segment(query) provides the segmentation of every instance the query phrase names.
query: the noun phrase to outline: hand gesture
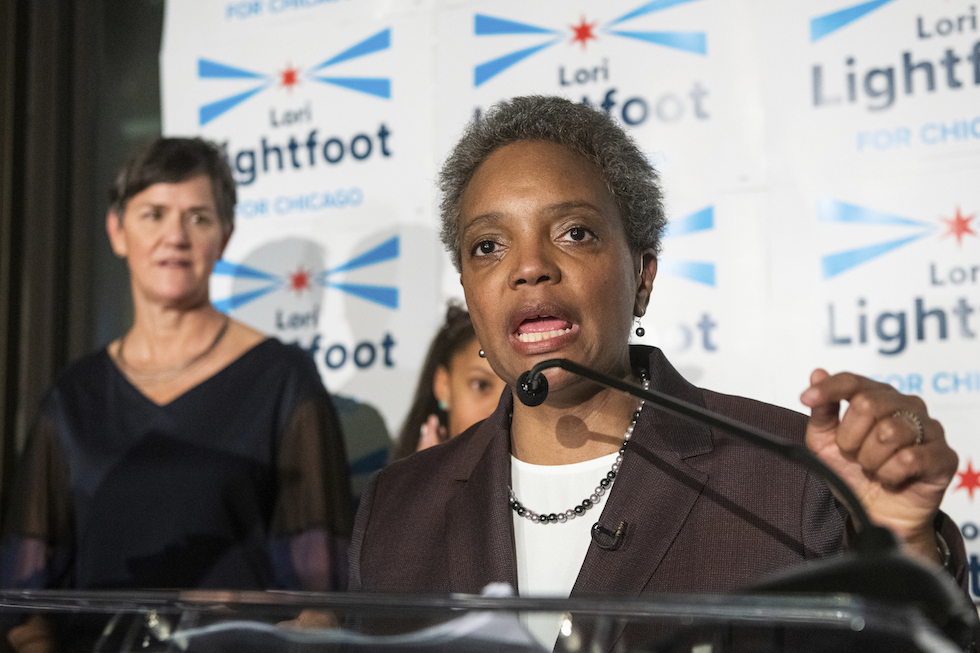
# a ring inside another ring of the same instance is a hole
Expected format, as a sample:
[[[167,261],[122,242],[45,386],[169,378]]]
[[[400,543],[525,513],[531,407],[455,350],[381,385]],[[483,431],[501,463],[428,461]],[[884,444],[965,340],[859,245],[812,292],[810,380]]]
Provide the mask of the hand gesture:
[[[420,432],[420,439],[416,451],[420,451],[444,442],[448,440],[448,435],[445,427],[441,425],[437,415],[431,414],[421,427]]]
[[[891,386],[849,373],[831,375],[820,368],[811,373],[811,385],[801,396],[802,403],[812,409],[806,435],[807,446],[850,485],[875,523],[890,529],[909,550],[938,561],[933,522],[944,494],[958,467],[958,456],[947,444],[941,424],[929,417],[925,403],[917,396],[902,395]],[[841,401],[847,401],[849,406],[841,417],[840,411]]]

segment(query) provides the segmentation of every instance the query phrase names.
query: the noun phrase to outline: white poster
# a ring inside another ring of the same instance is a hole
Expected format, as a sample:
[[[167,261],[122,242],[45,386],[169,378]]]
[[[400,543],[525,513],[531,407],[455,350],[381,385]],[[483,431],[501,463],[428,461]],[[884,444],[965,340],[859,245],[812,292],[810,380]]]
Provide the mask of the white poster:
[[[974,492],[979,489],[980,359],[980,177],[980,33],[975,2],[886,0],[854,2],[822,0],[808,3],[768,2],[758,12],[760,28],[770,45],[763,61],[770,207],[767,232],[771,241],[772,309],[771,352],[774,387],[786,389],[772,398],[791,407],[802,372],[820,364],[831,371],[850,370],[886,382],[906,393],[921,395],[945,428],[947,439],[960,455],[960,468],[943,506],[960,524],[971,558],[971,591],[980,597],[980,541]]]
[[[687,378],[699,385],[800,409],[798,398],[813,367],[859,372],[925,398],[962,460],[943,507],[960,523],[971,554],[972,591],[980,597],[980,522],[974,496],[980,485],[980,128],[980,20],[973,0],[727,0],[492,1],[256,0],[241,2],[170,0],[162,56],[165,133],[200,134],[224,144],[240,188],[236,232],[214,276],[212,297],[221,309],[312,354],[330,390],[377,408],[392,433],[400,426],[426,348],[449,296],[462,296],[457,276],[440,245],[434,181],[440,162],[467,123],[500,99],[530,93],[562,95],[609,112],[634,136],[662,177],[670,222],[643,342],[660,346]]]
[[[399,429],[428,341],[440,317],[438,285],[442,260],[433,218],[432,189],[425,172],[433,168],[430,29],[432,13],[409,5],[404,12],[365,2],[301,3],[271,0],[267,2],[169,2],[162,56],[164,132],[170,135],[199,134],[224,146],[238,185],[236,231],[212,278],[212,299],[219,309],[285,342],[297,343],[313,357],[329,390],[379,411],[390,434]],[[388,442],[373,432],[371,446],[347,442],[354,468],[381,461],[378,450]]]

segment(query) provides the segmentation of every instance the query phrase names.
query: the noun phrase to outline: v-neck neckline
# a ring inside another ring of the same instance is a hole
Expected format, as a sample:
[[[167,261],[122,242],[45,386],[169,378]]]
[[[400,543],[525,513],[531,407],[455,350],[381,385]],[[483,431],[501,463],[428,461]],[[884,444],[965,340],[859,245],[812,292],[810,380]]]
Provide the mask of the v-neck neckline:
[[[271,338],[266,338],[245,351],[226,365],[198,383],[188,388],[166,403],[159,403],[153,400],[126,376],[109,353],[105,347],[102,351],[115,375],[145,402],[157,409],[167,409],[204,386],[208,385],[227,372],[266,344],[275,340]]]

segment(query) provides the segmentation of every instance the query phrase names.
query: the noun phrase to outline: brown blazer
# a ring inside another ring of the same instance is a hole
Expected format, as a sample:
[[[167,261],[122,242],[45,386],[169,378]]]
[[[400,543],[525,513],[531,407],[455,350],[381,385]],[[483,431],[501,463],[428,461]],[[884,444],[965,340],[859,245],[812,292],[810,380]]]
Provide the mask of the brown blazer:
[[[725,433],[669,415],[648,405],[643,409],[612,491],[585,516],[612,530],[623,520],[629,526],[619,549],[609,551],[591,543],[571,596],[608,595],[631,597],[646,593],[724,593],[749,584],[767,574],[812,558],[838,553],[845,545],[845,516],[825,484],[798,466]],[[517,588],[512,512],[509,507],[511,392],[505,391],[495,412],[488,419],[448,443],[418,453],[383,469],[364,492],[352,539],[350,587],[354,590],[437,593],[477,593],[490,582],[505,582]],[[648,365],[652,388],[798,442],[803,440],[807,417],[787,409],[696,388],[681,377],[657,348],[633,347],[634,365]]]

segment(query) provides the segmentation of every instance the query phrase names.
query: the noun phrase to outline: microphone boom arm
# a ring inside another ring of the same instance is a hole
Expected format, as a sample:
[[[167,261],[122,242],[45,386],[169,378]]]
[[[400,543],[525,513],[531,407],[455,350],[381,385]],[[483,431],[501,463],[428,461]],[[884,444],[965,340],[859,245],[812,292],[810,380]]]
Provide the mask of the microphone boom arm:
[[[980,635],[980,621],[974,605],[946,573],[928,568],[902,555],[894,535],[887,529],[873,524],[860,500],[843,480],[806,447],[780,438],[757,428],[657,391],[646,390],[565,359],[551,359],[537,364],[522,375],[515,392],[520,400],[529,406],[540,405],[547,397],[548,383],[542,371],[556,366],[605,386],[642,399],[673,415],[699,423],[705,423],[733,434],[797,463],[826,481],[850,513],[856,530],[850,544],[854,555],[826,560],[772,577],[755,585],[755,591],[793,593],[855,593],[878,600],[912,604],[931,620],[943,633],[964,650],[976,651]]]
[[[864,539],[874,540],[868,543],[879,551],[887,544],[884,540],[890,538],[890,544],[884,548],[896,548],[897,544],[889,531],[873,525],[860,500],[849,486],[831,469],[804,446],[783,440],[774,435],[752,426],[696,405],[654,390],[645,390],[624,381],[596,371],[567,359],[557,358],[540,362],[533,366],[529,374],[529,380],[532,385],[539,379],[546,381],[542,375],[543,370],[557,367],[579,375],[606,387],[618,390],[649,402],[670,414],[700,423],[705,423],[734,434],[763,448],[776,452],[810,470],[827,481],[851,515],[858,535],[866,534],[867,538],[856,537],[852,544],[855,549],[861,550]]]

